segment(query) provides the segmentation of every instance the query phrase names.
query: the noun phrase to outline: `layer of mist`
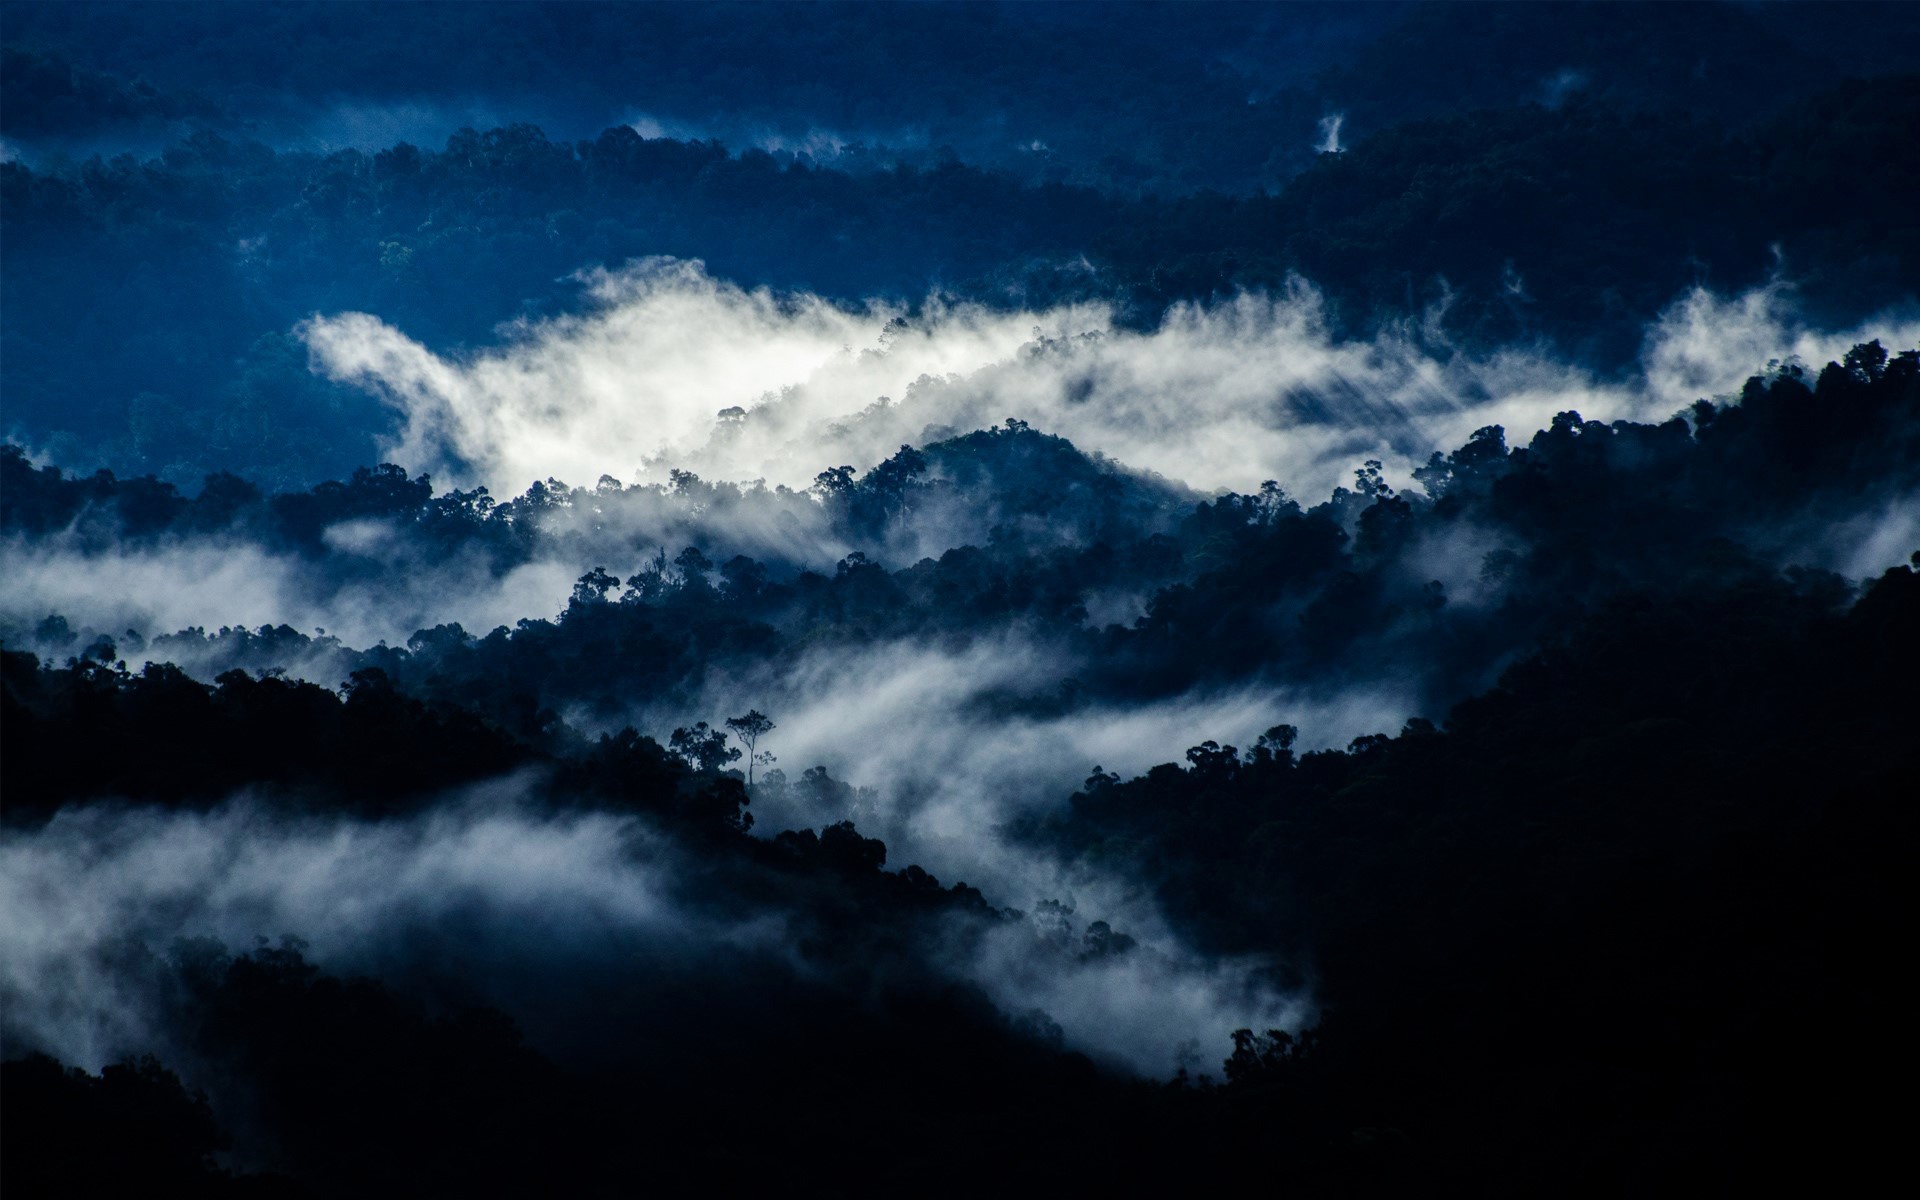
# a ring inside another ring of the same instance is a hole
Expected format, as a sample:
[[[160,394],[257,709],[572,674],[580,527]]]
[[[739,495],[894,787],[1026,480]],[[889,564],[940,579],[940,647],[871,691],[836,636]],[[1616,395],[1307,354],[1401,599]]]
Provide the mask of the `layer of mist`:
[[[456,795],[417,818],[377,822],[341,817],[291,817],[242,798],[200,814],[96,806],[64,812],[39,830],[11,833],[0,851],[0,897],[10,918],[0,939],[7,1042],[92,1068],[171,1043],[148,957],[186,939],[213,939],[238,948],[295,934],[315,964],[499,1007],[516,1018],[542,1048],[563,1056],[636,1052],[611,1031],[601,1044],[583,1043],[571,1023],[593,1006],[579,991],[622,993],[665,1025],[703,1030],[700,1006],[734,1009],[750,998],[689,995],[766,986],[768,979],[845,983],[841,972],[900,972],[897,962],[816,960],[801,949],[808,914],[802,907],[747,906],[636,818],[603,813],[556,814],[527,808],[512,778]],[[1126,952],[1089,953],[1078,931],[1100,912],[1080,898],[987,922],[954,917],[934,921],[915,950],[923,971],[978,987],[1008,1013],[1043,1013],[1069,1045],[1126,1070],[1165,1076],[1227,1028],[1296,1026],[1308,1012],[1302,1000],[1280,994],[1256,963],[1205,959],[1182,948],[1163,925],[1131,926]]]
[[[1683,296],[1649,329],[1640,375],[1614,383],[1521,347],[1483,357],[1449,350],[1440,310],[1425,327],[1396,329],[1362,342],[1332,337],[1320,294],[1303,279],[1278,295],[1246,294],[1214,304],[1176,306],[1153,331],[1125,330],[1102,305],[1013,313],[930,300],[915,317],[877,303],[851,311],[813,295],[745,289],[708,276],[699,263],[655,259],[592,275],[593,313],[514,326],[505,344],[463,360],[443,358],[367,313],[317,317],[302,328],[318,371],[377,391],[405,420],[394,462],[503,490],[537,479],[662,478],[674,468],[714,478],[804,487],[825,464],[869,468],[900,446],[1019,418],[1126,464],[1202,489],[1251,490],[1275,478],[1300,495],[1326,494],[1360,460],[1380,459],[1394,478],[1488,424],[1524,436],[1568,409],[1598,420],[1663,418],[1695,399],[1734,392],[1758,362],[1795,358],[1815,364],[1874,336],[1902,346],[1920,337],[1920,318],[1892,313],[1850,331],[1814,331],[1797,318],[1785,283],[1726,299],[1700,288]]]

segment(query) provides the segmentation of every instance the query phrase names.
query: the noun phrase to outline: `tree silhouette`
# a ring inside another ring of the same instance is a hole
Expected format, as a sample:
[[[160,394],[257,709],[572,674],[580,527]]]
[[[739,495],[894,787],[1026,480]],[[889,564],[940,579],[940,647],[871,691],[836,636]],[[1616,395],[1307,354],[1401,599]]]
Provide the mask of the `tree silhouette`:
[[[712,730],[703,720],[690,727],[676,728],[670,736],[669,750],[697,771],[708,773],[719,771],[728,763],[739,759],[740,752],[726,745],[727,734]]]
[[[753,787],[755,765],[774,761],[770,753],[763,758],[756,751],[757,741],[759,737],[775,728],[775,722],[757,710],[750,710],[747,714],[725,720],[725,725],[746,745],[748,761],[748,787]]]

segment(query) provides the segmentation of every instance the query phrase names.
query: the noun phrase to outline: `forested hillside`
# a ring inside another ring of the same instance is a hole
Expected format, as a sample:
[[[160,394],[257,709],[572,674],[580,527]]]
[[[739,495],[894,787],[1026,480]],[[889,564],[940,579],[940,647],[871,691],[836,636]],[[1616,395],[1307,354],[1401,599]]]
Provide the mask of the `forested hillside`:
[[[1897,976],[1911,925],[1920,615],[1920,82],[1902,50],[1920,28],[1917,4],[837,5],[16,3],[0,14],[0,1181],[11,1195],[315,1196],[1207,1192],[1256,1186],[1310,1197],[1615,1195],[1759,1188],[1865,1192],[1901,1169],[1899,1085],[1917,1058]]]

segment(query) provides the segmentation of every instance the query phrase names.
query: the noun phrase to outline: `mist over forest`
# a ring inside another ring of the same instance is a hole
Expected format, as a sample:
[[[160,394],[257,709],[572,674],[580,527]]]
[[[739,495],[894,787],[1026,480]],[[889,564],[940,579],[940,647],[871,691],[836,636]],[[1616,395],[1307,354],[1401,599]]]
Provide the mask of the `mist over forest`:
[[[16,3],[0,9],[0,1181],[11,1195],[261,1195],[1078,1193],[1261,1185],[1308,1196],[1647,1194],[1757,1185],[1853,1192],[1897,1168],[1915,1045],[1896,966],[1911,936],[1920,592],[1920,4],[1190,4]]]

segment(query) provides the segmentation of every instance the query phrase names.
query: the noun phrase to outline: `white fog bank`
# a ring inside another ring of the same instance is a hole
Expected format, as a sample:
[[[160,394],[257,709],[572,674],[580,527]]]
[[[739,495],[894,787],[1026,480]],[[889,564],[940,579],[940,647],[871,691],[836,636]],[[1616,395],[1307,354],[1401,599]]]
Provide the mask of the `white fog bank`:
[[[501,345],[463,358],[441,357],[371,314],[320,316],[301,326],[318,372],[375,391],[403,415],[403,434],[390,448],[395,462],[511,493],[550,475],[578,485],[608,473],[632,482],[684,467],[707,477],[806,486],[821,469],[843,463],[865,470],[905,444],[1019,419],[1092,450],[1202,489],[1250,490],[1273,478],[1297,496],[1322,497],[1362,460],[1379,457],[1399,477],[1434,450],[1455,448],[1481,425],[1503,424],[1516,444],[1569,408],[1597,420],[1664,418],[1699,397],[1728,394],[1770,359],[1819,363],[1874,335],[1899,346],[1920,342],[1920,321],[1889,315],[1849,331],[1815,331],[1800,320],[1782,283],[1727,299],[1699,289],[1683,295],[1649,330],[1640,374],[1609,382],[1539,351],[1516,348],[1482,356],[1449,350],[1433,329],[1395,328],[1361,341],[1333,337],[1321,293],[1298,278],[1278,293],[1247,293],[1219,303],[1176,305],[1151,332],[1124,329],[1100,303],[1015,313],[931,299],[915,318],[879,302],[849,309],[809,294],[751,290],[709,276],[699,262],[652,259],[585,275],[592,304],[586,314],[512,325]]]

